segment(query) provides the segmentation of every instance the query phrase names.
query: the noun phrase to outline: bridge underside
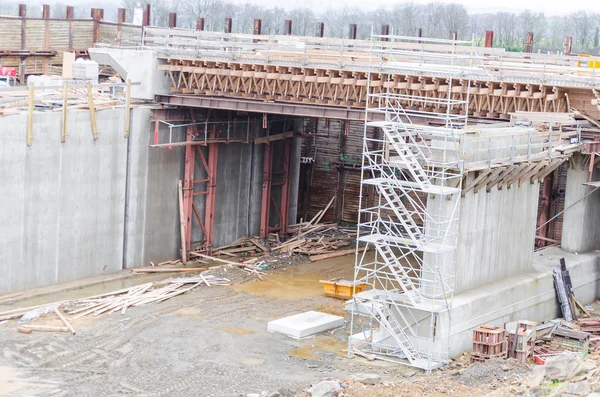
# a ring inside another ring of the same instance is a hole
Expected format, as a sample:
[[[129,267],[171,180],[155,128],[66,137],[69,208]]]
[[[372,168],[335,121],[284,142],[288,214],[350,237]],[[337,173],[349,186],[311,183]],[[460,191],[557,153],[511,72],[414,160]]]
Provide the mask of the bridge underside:
[[[600,112],[596,103],[597,98],[592,90],[525,83],[514,83],[472,80],[470,84],[466,80],[388,73],[371,73],[370,78],[367,72],[330,69],[322,69],[256,64],[179,59],[169,59],[169,64],[157,66],[159,70],[167,72],[173,94],[203,97],[225,97],[229,99],[252,100],[269,104],[274,108],[286,104],[312,106],[324,106],[344,108],[355,118],[354,109],[364,113],[366,95],[387,92],[398,94],[436,99],[448,99],[449,91],[451,100],[466,100],[469,93],[468,113],[472,116],[495,119],[510,119],[510,112],[542,112],[565,113],[575,109],[582,111],[596,119],[600,118]],[[437,107],[429,109],[414,109],[445,113],[447,109],[441,101]],[[463,114],[466,110],[461,107],[452,107],[450,113]],[[415,106],[408,102],[404,106],[408,109]],[[255,111],[261,111],[258,105],[253,104]],[[342,112],[334,117],[345,118]]]

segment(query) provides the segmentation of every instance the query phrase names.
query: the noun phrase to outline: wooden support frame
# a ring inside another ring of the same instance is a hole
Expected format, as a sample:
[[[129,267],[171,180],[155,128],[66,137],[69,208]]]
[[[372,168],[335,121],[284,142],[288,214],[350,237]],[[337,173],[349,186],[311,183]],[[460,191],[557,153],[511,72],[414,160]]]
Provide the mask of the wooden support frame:
[[[529,171],[519,178],[518,185],[518,187],[521,187],[523,183],[529,180],[529,182],[534,182],[530,179],[535,175],[543,168],[549,164],[549,161],[545,160],[540,162],[534,167]]]
[[[131,116],[131,81],[129,78],[127,81],[126,94],[125,115],[125,138],[128,138],[130,134],[131,122],[130,120]]]
[[[494,185],[495,185],[505,178],[513,171],[518,167],[517,165],[513,165],[507,167],[496,177],[487,183],[486,187],[486,191],[489,193]]]
[[[34,106],[34,102],[35,90],[34,85],[32,82],[29,86],[28,105],[28,114],[27,137],[27,146],[31,146],[33,142],[33,128]]]
[[[63,97],[62,116],[62,120],[61,141],[62,143],[66,142],[67,130],[67,116],[68,104],[69,92],[68,83],[66,80],[63,85]]]
[[[495,178],[503,171],[503,170],[502,166],[498,168],[492,169],[492,172],[485,177],[484,179],[474,186],[474,193],[477,194],[482,187],[487,185],[491,180]]]
[[[98,134],[96,118],[96,112],[94,102],[92,87],[92,85],[88,83],[87,86],[88,100],[88,104],[90,116],[91,125],[93,137],[94,141],[98,139]]]

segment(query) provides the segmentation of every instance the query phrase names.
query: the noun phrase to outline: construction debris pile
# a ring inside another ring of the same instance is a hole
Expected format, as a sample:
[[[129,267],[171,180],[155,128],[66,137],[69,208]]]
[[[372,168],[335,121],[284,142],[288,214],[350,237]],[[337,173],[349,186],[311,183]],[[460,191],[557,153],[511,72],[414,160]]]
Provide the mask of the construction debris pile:
[[[119,312],[124,315],[129,308],[141,306],[152,303],[159,303],[192,290],[203,283],[206,287],[231,285],[230,280],[206,274],[200,274],[193,277],[174,278],[158,282],[151,282],[102,294],[74,300],[57,302],[0,312],[0,322],[19,318],[18,331],[24,333],[30,333],[34,331],[57,332],[70,332],[75,335],[75,331],[70,322],[89,315],[97,316],[103,314]],[[48,313],[55,313],[64,324],[64,328],[48,325],[28,324],[29,321],[41,318],[46,318]]]

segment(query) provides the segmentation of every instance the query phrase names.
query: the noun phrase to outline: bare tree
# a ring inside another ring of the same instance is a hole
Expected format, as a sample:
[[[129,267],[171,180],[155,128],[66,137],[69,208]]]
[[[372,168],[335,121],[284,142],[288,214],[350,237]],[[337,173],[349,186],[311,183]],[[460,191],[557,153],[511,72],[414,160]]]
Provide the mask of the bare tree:
[[[590,47],[588,42],[592,33],[592,20],[590,16],[587,12],[583,11],[579,11],[568,16],[573,29],[576,42],[579,44],[580,48],[584,50]]]
[[[468,24],[469,20],[468,14],[465,7],[463,5],[450,3],[444,6],[441,20],[444,26],[446,31],[445,33],[449,35],[450,31],[456,31],[460,34],[465,32],[463,32]]]

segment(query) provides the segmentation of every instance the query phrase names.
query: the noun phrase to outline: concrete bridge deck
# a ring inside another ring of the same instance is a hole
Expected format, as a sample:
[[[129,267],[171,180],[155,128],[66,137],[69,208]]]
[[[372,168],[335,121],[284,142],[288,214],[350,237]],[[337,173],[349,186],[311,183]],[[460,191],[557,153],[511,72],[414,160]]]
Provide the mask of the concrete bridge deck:
[[[276,108],[276,103],[285,103],[297,106],[330,106],[336,108],[365,109],[367,95],[385,92],[439,99],[469,99],[469,115],[495,119],[509,119],[512,112],[570,112],[573,108],[596,119],[600,118],[597,88],[600,84],[592,58],[567,55],[551,55],[511,53],[501,49],[470,46],[469,42],[388,36],[376,41],[330,39],[309,37],[240,35],[179,29],[145,27],[143,45],[154,49],[166,63],[157,67],[168,74],[171,92],[176,96],[187,95],[186,102],[194,101],[193,96],[234,98],[238,100],[256,100],[272,104],[266,106]],[[239,110],[239,105],[217,100],[210,105]],[[453,105],[451,111],[457,113],[465,112],[465,106]],[[176,104],[178,100],[164,97],[161,101]],[[442,102],[436,111],[446,112],[445,106]],[[318,116],[321,111],[317,109],[307,115]],[[259,111],[255,105],[249,104],[253,111]],[[341,112],[336,118],[345,118]]]

